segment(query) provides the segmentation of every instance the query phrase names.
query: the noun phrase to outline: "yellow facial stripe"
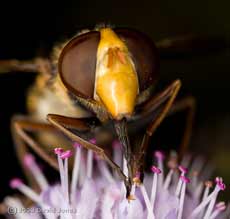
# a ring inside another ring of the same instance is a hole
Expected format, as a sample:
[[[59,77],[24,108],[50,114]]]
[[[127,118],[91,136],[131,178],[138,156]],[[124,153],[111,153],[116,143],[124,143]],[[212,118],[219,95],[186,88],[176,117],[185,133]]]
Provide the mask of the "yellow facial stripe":
[[[109,28],[105,28],[100,30],[101,38],[98,46],[97,55],[97,61],[96,72],[95,89],[94,98],[97,100],[102,102],[110,113],[115,119],[120,119],[124,117],[130,116],[133,112],[135,104],[136,97],[138,93],[138,80],[134,64],[130,56],[128,49],[123,41]]]

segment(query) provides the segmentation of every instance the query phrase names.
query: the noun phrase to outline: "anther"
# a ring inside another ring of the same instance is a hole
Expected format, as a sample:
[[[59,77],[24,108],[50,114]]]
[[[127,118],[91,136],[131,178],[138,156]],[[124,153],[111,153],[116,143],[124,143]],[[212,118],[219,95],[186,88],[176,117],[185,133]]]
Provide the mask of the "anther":
[[[75,148],[81,147],[81,144],[80,144],[76,142],[73,144],[74,149]]]
[[[10,183],[9,182],[11,188],[14,189],[18,188],[19,187],[23,184],[22,180],[18,178],[15,178],[11,180]]]
[[[181,172],[181,173],[186,174],[188,171],[188,169],[180,165],[178,168]]]
[[[152,172],[158,174],[162,173],[161,172],[161,170],[155,166],[152,166],[151,169]]]
[[[55,147],[54,152],[56,155],[61,155],[62,154],[64,150],[61,148],[56,148]]]
[[[180,178],[183,182],[187,184],[188,183],[190,183],[190,179],[185,176],[180,176]]]
[[[211,188],[213,187],[213,182],[211,181],[207,181],[204,183],[206,187]]]
[[[68,150],[60,154],[60,158],[63,159],[64,159],[68,158],[72,156],[72,151],[70,150]]]
[[[165,156],[163,152],[159,151],[155,151],[154,155],[157,159],[162,160],[166,159],[165,158]]]

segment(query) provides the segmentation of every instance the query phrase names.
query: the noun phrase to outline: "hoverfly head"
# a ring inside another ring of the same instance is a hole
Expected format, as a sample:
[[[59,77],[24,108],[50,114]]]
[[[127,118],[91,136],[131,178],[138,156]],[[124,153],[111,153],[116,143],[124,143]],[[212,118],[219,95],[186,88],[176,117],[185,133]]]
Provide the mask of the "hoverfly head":
[[[102,105],[114,120],[119,120],[125,117],[129,117],[133,114],[138,94],[150,86],[156,79],[158,67],[158,55],[154,44],[151,39],[142,33],[137,31],[124,28],[114,30],[105,27],[98,30],[85,33],[74,38],[65,46],[59,58],[59,71],[61,79],[66,88],[75,95],[87,99],[93,99]]]

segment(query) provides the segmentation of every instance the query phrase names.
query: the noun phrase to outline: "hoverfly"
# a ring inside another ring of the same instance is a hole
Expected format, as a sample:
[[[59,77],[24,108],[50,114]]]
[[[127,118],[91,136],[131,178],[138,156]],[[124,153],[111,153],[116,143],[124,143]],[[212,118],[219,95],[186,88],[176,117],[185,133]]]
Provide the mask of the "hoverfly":
[[[58,130],[72,141],[77,142],[86,148],[93,151],[102,158],[106,160],[111,167],[115,169],[125,184],[128,198],[134,177],[137,172],[143,173],[145,154],[150,138],[165,117],[171,113],[187,109],[187,121],[181,145],[181,154],[186,149],[190,136],[195,106],[194,98],[187,98],[175,104],[174,102],[181,85],[181,80],[175,80],[159,93],[153,92],[158,78],[159,60],[158,49],[169,51],[175,47],[192,48],[193,38],[177,38],[160,42],[155,44],[148,36],[138,31],[125,28],[112,29],[108,27],[104,27],[81,33],[62,45],[54,48],[54,55],[49,58],[37,58],[27,61],[10,60],[0,61],[0,72],[21,71],[38,73],[34,84],[28,92],[28,104],[29,116],[14,117],[12,121],[12,131],[18,157],[22,160],[28,146],[53,167],[57,168],[56,160],[46,152],[51,150],[41,146],[36,139],[26,132],[45,132],[41,139],[49,132],[54,132]],[[114,137],[119,139],[123,147],[124,156],[127,162],[128,176],[124,174],[122,170],[111,158],[102,146],[93,144],[88,141],[88,135],[95,135],[96,131],[100,131],[102,127],[108,127],[109,132],[114,132]],[[129,133],[135,123],[146,127],[141,142],[135,147],[129,137]]]

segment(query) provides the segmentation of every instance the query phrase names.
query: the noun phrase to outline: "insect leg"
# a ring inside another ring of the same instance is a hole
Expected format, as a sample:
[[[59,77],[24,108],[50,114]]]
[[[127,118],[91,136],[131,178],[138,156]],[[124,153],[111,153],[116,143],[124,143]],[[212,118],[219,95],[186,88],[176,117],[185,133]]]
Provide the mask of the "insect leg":
[[[140,147],[137,153],[137,160],[139,164],[136,165],[138,166],[142,166],[146,151],[148,146],[149,140],[152,135],[157,128],[168,113],[176,97],[181,86],[181,84],[180,80],[176,80],[160,93],[149,100],[142,108],[153,112],[152,109],[155,111],[158,107],[159,108],[161,109],[156,118],[153,119],[148,126],[145,133]]]
[[[39,132],[47,133],[52,133],[56,135],[57,136],[61,136],[62,133],[57,129],[49,123],[39,122],[33,119],[32,119],[28,116],[14,116],[11,123],[12,134],[16,147],[16,152],[20,163],[25,171],[24,171],[26,175],[32,186],[35,184],[33,177],[31,177],[25,169],[24,165],[23,164],[23,159],[28,151],[28,147],[31,149],[44,160],[52,167],[58,170],[58,165],[55,156],[51,156],[54,154],[52,152],[50,156],[49,153],[53,148],[49,150],[45,150],[40,143],[31,136],[32,135],[27,132],[35,133],[35,134]],[[74,128],[75,130],[82,131],[90,130],[88,126],[85,124],[83,120],[82,121],[78,120],[72,121],[71,119],[72,123],[69,123],[69,128]]]
[[[35,121],[27,116],[19,116],[17,115],[12,118],[11,127],[13,138],[15,142],[16,146],[16,151],[20,161],[22,161],[23,158],[26,152],[28,151],[26,146],[28,145],[31,149],[37,153],[40,157],[46,161],[53,167],[58,170],[58,166],[56,160],[49,156],[47,154],[45,150],[43,150],[39,143],[32,137],[27,133],[28,131],[33,132],[43,131],[44,132],[53,132],[58,134],[57,130],[54,127],[47,123],[39,122]]]
[[[180,144],[180,149],[179,153],[181,157],[185,152],[188,146],[191,137],[193,124],[196,106],[196,102],[194,97],[190,96],[189,96],[175,102],[175,104],[173,104],[168,114],[169,116],[175,113],[183,111],[186,111],[186,117],[184,133]]]
[[[129,184],[127,178],[119,166],[109,158],[109,157],[104,151],[102,148],[89,142],[89,141],[83,139],[72,132],[68,129],[71,125],[72,121],[76,123],[77,121],[81,122],[81,119],[77,119],[68,117],[66,117],[59,115],[52,114],[48,114],[47,116],[47,120],[56,128],[73,141],[78,143],[89,150],[91,150],[93,151],[99,156],[108,162],[109,165],[117,172],[120,177],[124,182],[126,186],[127,190],[127,195],[129,195],[131,189]]]
[[[14,59],[10,60],[0,60],[0,73],[5,73],[18,71],[19,72],[33,72],[38,73],[38,72],[46,74],[50,74],[50,73],[52,70],[50,61],[47,59],[39,58],[38,58],[30,60],[22,61]]]
[[[47,123],[43,123],[34,121],[27,116],[14,116],[12,119],[11,126],[11,130],[16,149],[16,153],[20,163],[32,187],[36,187],[36,184],[33,178],[28,172],[23,164],[23,160],[25,156],[28,151],[28,147],[29,147],[44,160],[51,166],[55,168],[55,169],[59,169],[55,158],[50,156],[47,153],[36,140],[27,133],[28,131],[33,132],[43,131],[44,132],[52,132],[57,133],[57,130],[49,124]]]
[[[164,102],[165,104],[161,110],[161,111],[157,117],[148,127],[146,131],[150,137],[153,134],[156,129],[160,124],[167,114],[172,106],[173,103],[176,97],[181,86],[181,84],[180,80],[176,80],[171,84],[164,90],[156,96],[151,99],[148,102],[144,107],[144,108],[148,107],[152,107],[151,106],[155,108],[155,106],[159,107],[163,105]]]

